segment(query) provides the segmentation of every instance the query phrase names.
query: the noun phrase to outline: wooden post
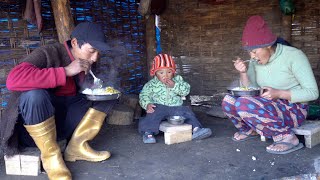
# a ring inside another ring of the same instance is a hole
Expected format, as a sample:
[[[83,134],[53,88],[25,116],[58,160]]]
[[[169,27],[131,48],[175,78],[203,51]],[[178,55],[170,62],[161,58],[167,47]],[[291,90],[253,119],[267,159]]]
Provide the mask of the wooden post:
[[[282,28],[282,38],[289,42],[290,44],[291,42],[291,30],[292,20],[292,16],[290,15],[282,15],[282,22],[281,20]]]
[[[55,23],[59,39],[59,42],[62,43],[65,41],[70,39],[70,35],[71,33],[74,28],[74,23],[73,18],[71,12],[70,5],[70,1],[68,0],[51,0],[51,3],[54,15]]]
[[[146,21],[146,37],[147,55],[147,65],[148,67],[147,72],[149,72],[153,58],[156,54],[156,45],[155,28],[155,15],[150,15]],[[150,77],[149,78],[150,80]]]

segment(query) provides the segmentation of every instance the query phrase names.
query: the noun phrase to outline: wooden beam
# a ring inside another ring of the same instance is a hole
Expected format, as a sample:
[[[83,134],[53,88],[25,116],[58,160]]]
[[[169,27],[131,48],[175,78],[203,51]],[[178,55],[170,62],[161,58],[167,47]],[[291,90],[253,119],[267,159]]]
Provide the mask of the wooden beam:
[[[74,23],[73,18],[71,12],[70,5],[70,1],[68,0],[51,0],[52,9],[53,9],[55,23],[59,39],[59,42],[62,43],[65,41],[70,39],[70,35],[72,31],[74,28]]]
[[[281,23],[282,27],[282,33],[281,33],[283,37],[281,38],[283,38],[290,43],[292,43],[291,40],[291,36],[292,20],[292,16],[290,15],[282,15],[282,19]]]
[[[155,28],[155,17],[154,15],[150,15],[146,21],[146,40],[147,58],[147,65],[148,67],[147,72],[149,72],[152,62],[153,59],[156,54],[156,45]],[[149,78],[150,80],[150,75]]]

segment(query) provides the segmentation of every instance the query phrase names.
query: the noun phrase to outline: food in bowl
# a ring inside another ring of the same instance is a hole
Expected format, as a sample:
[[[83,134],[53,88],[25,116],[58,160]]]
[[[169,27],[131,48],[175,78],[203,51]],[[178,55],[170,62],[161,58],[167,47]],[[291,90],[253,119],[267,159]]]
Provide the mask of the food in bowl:
[[[260,90],[260,88],[248,87],[236,87],[231,89],[234,91],[249,91]]]
[[[167,116],[167,121],[171,124],[178,125],[183,124],[185,120],[185,117],[181,116],[169,116],[168,118]]]
[[[250,87],[234,87],[236,88],[228,89],[228,91],[229,93],[234,96],[259,96],[261,91],[261,89],[260,88]]]
[[[90,95],[103,95],[118,94],[121,92],[117,90],[112,87],[109,86],[104,88],[99,88],[93,89],[87,88],[82,91],[83,94]]]

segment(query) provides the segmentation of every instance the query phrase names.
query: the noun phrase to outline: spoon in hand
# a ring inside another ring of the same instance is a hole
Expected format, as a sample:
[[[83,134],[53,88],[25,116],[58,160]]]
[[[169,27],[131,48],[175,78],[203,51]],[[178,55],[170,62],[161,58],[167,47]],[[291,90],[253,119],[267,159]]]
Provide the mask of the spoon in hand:
[[[91,74],[94,79],[94,88],[102,88],[103,84],[103,81],[95,76],[92,71],[91,68],[89,72]]]
[[[257,62],[257,60],[253,59],[249,59],[247,60],[243,60],[243,62]],[[236,60],[231,61],[234,62],[236,62]]]

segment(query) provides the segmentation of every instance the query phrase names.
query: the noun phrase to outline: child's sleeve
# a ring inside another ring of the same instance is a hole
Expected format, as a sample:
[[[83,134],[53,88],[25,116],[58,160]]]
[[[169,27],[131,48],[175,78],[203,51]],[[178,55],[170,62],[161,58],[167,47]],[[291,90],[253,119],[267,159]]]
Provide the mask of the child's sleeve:
[[[146,110],[147,109],[147,105],[151,103],[153,103],[151,97],[151,91],[149,83],[147,83],[143,88],[139,95],[139,103],[142,108]]]
[[[174,91],[172,92],[174,92],[180,96],[187,96],[190,92],[190,84],[184,81],[182,77],[179,75],[177,75],[174,77],[175,85],[172,90]]]

